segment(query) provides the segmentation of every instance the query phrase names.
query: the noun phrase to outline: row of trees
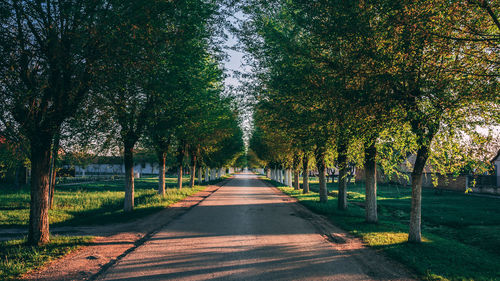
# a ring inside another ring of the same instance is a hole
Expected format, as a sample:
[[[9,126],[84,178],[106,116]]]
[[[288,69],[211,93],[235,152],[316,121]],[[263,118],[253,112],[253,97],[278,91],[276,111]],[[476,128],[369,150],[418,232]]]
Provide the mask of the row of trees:
[[[302,169],[304,192],[308,192],[308,169],[313,161],[319,174],[319,202],[328,201],[326,182],[326,166],[336,166],[339,171],[338,209],[347,209],[347,181],[348,165],[353,164],[364,168],[366,192],[366,222],[377,223],[377,165],[387,173],[395,172],[399,166],[410,158],[412,191],[409,242],[421,242],[421,201],[422,175],[426,166],[440,174],[459,173],[467,163],[487,163],[488,154],[477,154],[478,149],[491,139],[485,131],[500,123],[500,98],[498,85],[500,74],[500,26],[495,5],[489,1],[322,1],[269,1],[249,0],[240,5],[248,20],[242,22],[239,34],[244,49],[252,55],[250,62],[253,68],[253,91],[258,101],[254,117],[255,128],[250,144],[251,152],[269,167],[292,169],[295,175],[294,186],[299,189],[298,174]]]
[[[36,246],[49,242],[49,228],[48,213],[51,200],[57,155],[61,146],[69,151],[95,153],[102,151],[117,151],[122,153],[126,172],[124,211],[132,211],[134,206],[134,149],[139,146],[155,151],[161,168],[158,191],[165,195],[165,159],[168,154],[176,154],[179,171],[179,188],[182,187],[182,166],[189,158],[193,185],[196,168],[202,166],[221,167],[236,159],[243,149],[242,136],[233,100],[223,95],[220,43],[218,39],[223,26],[223,18],[219,10],[219,0],[169,1],[116,0],[33,1],[6,0],[0,3],[0,99],[0,129],[3,137],[19,146],[31,163],[31,198],[28,243]]]

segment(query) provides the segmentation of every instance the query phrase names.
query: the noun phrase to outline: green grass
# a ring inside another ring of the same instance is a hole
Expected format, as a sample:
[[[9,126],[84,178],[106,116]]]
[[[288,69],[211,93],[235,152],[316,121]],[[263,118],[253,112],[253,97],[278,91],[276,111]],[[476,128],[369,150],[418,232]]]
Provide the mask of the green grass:
[[[124,196],[124,181],[120,180],[78,184],[78,185],[56,187],[54,202],[55,206],[49,213],[49,220],[52,226],[75,226],[97,224],[104,224],[128,221],[133,219],[142,217],[157,211],[205,188],[198,185],[194,188],[185,187],[180,190],[174,188],[176,179],[172,178],[167,178],[166,196],[163,198],[157,194],[157,179],[153,178],[135,179],[135,206],[134,211],[126,214],[122,211]],[[28,189],[17,190],[2,188],[0,196],[0,228],[13,227],[26,227],[29,220],[29,205],[30,197]]]
[[[4,242],[0,242],[0,280],[14,280],[26,273],[41,267],[48,262],[63,256],[76,249],[82,246],[87,245],[91,242],[92,238],[90,237],[73,237],[53,236],[50,243],[44,246],[39,247],[31,246],[26,246],[25,240],[13,240]]]
[[[424,280],[500,280],[500,199],[468,196],[460,193],[448,192],[437,194],[433,189],[424,189],[422,208],[422,228],[424,240],[421,244],[407,243],[411,192],[410,188],[399,186],[379,185],[378,190],[379,224],[364,223],[364,186],[360,184],[351,184],[348,188],[349,208],[346,212],[337,210],[337,184],[329,184],[329,201],[325,204],[319,203],[318,194],[314,192],[318,190],[318,184],[311,184],[311,193],[305,195],[274,182],[283,192],[297,198],[301,203],[313,211],[327,216],[334,224],[359,237],[368,245],[399,261],[414,271]]]
[[[144,178],[135,180],[135,209],[129,213],[123,213],[123,207],[124,193],[123,188],[124,180],[106,181],[56,187],[56,191],[54,199],[55,207],[49,213],[49,220],[52,226],[74,226],[103,224],[123,222],[142,217],[160,210],[193,194],[204,189],[203,185],[193,188],[185,187],[180,190],[176,188],[176,178],[166,178],[166,196],[162,197],[157,194],[157,178]],[[83,245],[88,245],[93,237],[80,237],[52,236],[50,244],[40,247],[33,247],[25,245],[24,240],[12,240],[0,243],[0,280],[11,280],[40,267],[47,262],[58,258]],[[30,197],[28,188],[17,190],[2,187],[0,197],[0,228],[26,227],[29,220],[29,205]]]

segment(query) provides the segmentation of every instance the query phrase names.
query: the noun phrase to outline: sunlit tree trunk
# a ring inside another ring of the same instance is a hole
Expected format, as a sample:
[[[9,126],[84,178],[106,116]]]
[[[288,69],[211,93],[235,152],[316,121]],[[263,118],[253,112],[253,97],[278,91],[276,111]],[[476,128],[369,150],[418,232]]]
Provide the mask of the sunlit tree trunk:
[[[365,193],[366,197],[365,202],[365,218],[366,222],[371,223],[378,223],[377,206],[377,192],[376,157],[377,152],[375,140],[372,140],[369,144],[365,144],[365,158],[364,162],[365,178]]]
[[[429,145],[423,145],[418,149],[413,171],[411,176],[412,180],[412,191],[411,210],[410,217],[409,234],[408,241],[417,243],[421,242],[421,213],[422,191],[422,177],[426,162],[429,156]]]
[[[343,143],[340,143],[337,148],[338,156],[339,173],[338,188],[338,209],[343,210],[347,209],[347,145]]]
[[[316,165],[318,170],[319,176],[319,198],[321,203],[326,203],[328,199],[328,192],[326,182],[326,173],[325,154],[325,150],[322,148],[318,148],[317,152],[316,153]]]
[[[164,152],[158,152],[159,170],[159,177],[158,194],[160,194],[163,198],[165,195],[165,171],[166,153]]]
[[[287,175],[288,181],[287,185],[290,187],[292,187],[293,183],[292,185],[292,171],[291,169],[287,169]]]
[[[178,189],[182,189],[183,183],[183,168],[182,164],[178,164],[177,173],[177,187]]]
[[[212,181],[216,180],[216,170],[215,168],[211,168],[210,175],[210,177]]]
[[[190,177],[190,182],[189,186],[192,188],[193,188],[195,184],[196,170],[196,165],[197,157],[195,153],[193,153],[191,159]]]

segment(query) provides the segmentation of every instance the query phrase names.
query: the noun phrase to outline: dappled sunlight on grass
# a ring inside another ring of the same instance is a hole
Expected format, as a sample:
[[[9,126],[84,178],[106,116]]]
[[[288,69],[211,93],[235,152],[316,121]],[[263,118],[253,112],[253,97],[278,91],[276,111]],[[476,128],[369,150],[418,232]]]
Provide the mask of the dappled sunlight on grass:
[[[364,187],[361,183],[348,185],[349,207],[346,211],[337,210],[337,199],[330,196],[327,203],[319,203],[318,186],[314,184],[310,185],[311,193],[305,194],[274,182],[273,183],[285,193],[296,198],[305,206],[315,212],[327,216],[334,224],[359,237],[368,245],[399,261],[417,273],[423,280],[500,280],[500,272],[498,268],[500,261],[500,217],[498,212],[500,204],[500,199],[467,196],[459,193],[445,192],[438,194],[432,189],[423,189],[422,214],[422,226],[423,242],[419,244],[407,243],[410,208],[411,189],[407,187],[384,185],[379,185],[378,196],[378,204],[379,224],[366,223],[364,219]],[[328,183],[329,194],[336,196],[336,185]]]
[[[399,232],[370,232],[366,233],[362,233],[361,236],[366,244],[370,246],[381,246],[405,243],[408,241],[408,234]],[[352,232],[356,235],[356,230]]]

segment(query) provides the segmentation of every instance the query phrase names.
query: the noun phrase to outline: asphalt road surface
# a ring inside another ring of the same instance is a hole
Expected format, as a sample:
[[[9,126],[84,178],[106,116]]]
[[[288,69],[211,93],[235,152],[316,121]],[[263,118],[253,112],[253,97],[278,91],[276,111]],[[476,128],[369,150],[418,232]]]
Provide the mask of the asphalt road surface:
[[[99,280],[121,281],[164,280],[379,280],[407,280],[399,273],[381,274],[366,268],[366,263],[360,262],[358,250],[340,251],[334,247],[333,243],[324,238],[308,220],[297,214],[292,201],[272,188],[268,187],[253,174],[239,174],[216,192],[187,213],[170,223],[144,244],[126,256],[103,274]]]

